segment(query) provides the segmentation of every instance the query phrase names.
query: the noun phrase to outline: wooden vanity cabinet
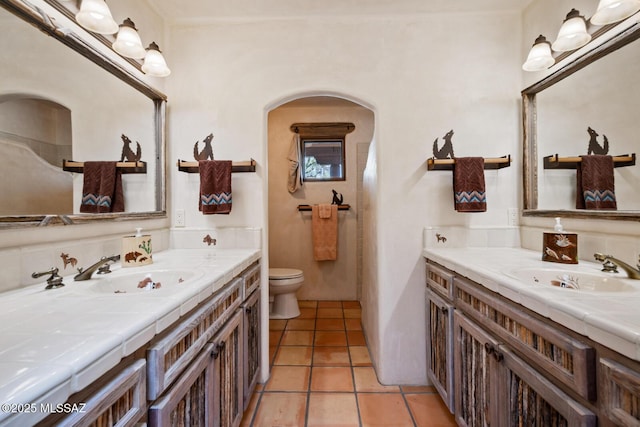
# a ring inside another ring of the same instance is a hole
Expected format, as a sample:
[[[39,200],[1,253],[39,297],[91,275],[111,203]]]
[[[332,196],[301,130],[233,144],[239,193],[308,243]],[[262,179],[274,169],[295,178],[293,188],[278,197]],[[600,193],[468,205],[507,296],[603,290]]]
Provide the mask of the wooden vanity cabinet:
[[[243,390],[243,409],[247,408],[253,392],[259,379],[261,352],[260,346],[261,342],[261,325],[260,292],[257,288],[246,300],[241,307],[243,314],[243,371],[244,375]]]
[[[454,398],[453,390],[454,386],[453,363],[453,320],[454,308],[452,304],[439,297],[432,290],[428,289],[426,299],[427,314],[426,318],[427,344],[427,374],[434,386],[438,391],[449,410],[453,413],[454,409]]]

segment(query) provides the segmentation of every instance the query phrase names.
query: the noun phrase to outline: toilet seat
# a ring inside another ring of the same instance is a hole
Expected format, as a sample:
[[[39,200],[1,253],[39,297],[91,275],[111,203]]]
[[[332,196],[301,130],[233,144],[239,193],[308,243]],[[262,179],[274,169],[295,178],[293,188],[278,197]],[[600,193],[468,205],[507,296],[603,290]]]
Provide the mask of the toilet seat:
[[[294,279],[301,278],[304,272],[298,269],[286,268],[269,268],[269,280],[279,280]]]

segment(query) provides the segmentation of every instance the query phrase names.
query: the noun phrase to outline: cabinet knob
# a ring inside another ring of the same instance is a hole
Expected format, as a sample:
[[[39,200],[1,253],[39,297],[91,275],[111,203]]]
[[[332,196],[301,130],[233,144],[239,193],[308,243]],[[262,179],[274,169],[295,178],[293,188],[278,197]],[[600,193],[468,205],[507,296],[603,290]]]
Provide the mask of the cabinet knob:
[[[253,307],[252,307],[248,306],[250,307],[245,307],[245,311],[248,315],[249,314],[252,312]]]
[[[224,349],[226,344],[225,341],[223,341],[219,343],[214,343],[214,346],[211,352],[211,357],[212,355],[215,360],[219,356],[220,352]]]

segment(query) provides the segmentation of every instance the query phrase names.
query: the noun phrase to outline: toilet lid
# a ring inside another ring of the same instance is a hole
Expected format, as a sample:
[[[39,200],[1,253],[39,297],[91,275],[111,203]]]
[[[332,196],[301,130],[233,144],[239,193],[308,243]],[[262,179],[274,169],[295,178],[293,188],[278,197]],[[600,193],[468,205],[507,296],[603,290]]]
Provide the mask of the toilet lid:
[[[288,279],[300,277],[304,274],[300,269],[283,268],[269,268],[269,279]]]

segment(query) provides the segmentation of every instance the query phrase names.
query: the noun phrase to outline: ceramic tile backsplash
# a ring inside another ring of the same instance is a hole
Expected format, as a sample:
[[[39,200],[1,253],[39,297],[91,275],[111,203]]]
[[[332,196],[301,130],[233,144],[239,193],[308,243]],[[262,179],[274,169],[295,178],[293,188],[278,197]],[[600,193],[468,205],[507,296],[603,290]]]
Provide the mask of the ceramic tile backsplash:
[[[171,229],[170,240],[171,238],[171,247],[175,249],[203,249],[208,248],[231,249],[257,249],[261,248],[261,228],[241,227],[219,227],[217,228],[179,229]],[[205,236],[209,236],[216,241],[215,246],[213,244],[209,245],[205,240]]]
[[[74,275],[79,267],[86,267],[94,263],[102,257],[116,254],[120,254],[123,234],[117,234],[88,239],[80,239],[25,246],[20,248],[15,248],[0,250],[0,293],[21,287],[46,282],[48,275],[35,279],[31,277],[32,273],[46,271],[57,266],[62,277]],[[169,229],[164,229],[148,231],[152,236],[155,251],[165,250],[169,248]],[[62,252],[75,260],[65,265],[61,256]]]
[[[424,247],[446,247],[450,248],[467,247],[520,247],[519,227],[473,227],[473,228],[457,226],[434,226],[432,227],[426,227],[423,231],[423,241]]]

